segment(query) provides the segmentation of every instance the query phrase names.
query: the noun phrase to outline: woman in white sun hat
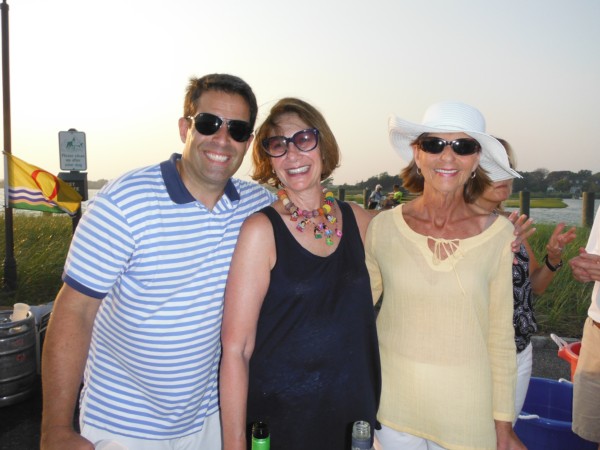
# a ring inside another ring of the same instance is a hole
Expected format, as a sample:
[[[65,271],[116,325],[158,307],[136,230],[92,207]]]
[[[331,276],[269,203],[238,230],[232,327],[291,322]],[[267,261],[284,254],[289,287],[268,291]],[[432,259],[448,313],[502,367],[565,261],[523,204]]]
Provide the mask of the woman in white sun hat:
[[[401,173],[405,188],[420,195],[412,201],[381,213],[373,219],[367,233],[366,255],[374,300],[385,295],[377,323],[380,346],[383,383],[378,419],[383,427],[375,432],[383,450],[402,449],[525,449],[513,431],[516,366],[516,354],[512,321],[513,305],[511,273],[513,226],[505,217],[481,212],[472,202],[490,185],[490,175],[495,179],[519,177],[518,173],[511,169],[503,146],[485,131],[485,120],[477,109],[460,102],[440,102],[427,109],[421,125],[394,117],[388,121],[391,145],[409,165]]]

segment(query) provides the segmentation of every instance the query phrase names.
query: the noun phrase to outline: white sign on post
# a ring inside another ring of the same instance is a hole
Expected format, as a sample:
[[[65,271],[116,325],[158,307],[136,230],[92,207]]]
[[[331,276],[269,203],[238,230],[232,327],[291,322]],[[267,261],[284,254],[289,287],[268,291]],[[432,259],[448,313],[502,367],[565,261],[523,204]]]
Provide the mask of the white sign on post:
[[[78,171],[87,171],[86,148],[85,133],[70,128],[68,131],[63,131],[59,132],[59,140],[60,166],[61,170]]]

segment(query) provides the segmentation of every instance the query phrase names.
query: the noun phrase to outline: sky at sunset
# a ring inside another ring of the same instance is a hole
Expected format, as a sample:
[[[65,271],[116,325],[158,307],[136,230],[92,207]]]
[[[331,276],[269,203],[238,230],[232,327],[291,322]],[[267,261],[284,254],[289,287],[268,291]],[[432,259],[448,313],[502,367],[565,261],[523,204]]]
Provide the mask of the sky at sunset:
[[[352,184],[383,172],[397,174],[405,164],[389,147],[387,117],[393,113],[418,123],[428,105],[441,100],[460,100],[478,107],[486,117],[488,133],[508,139],[517,153],[518,169],[529,171],[538,169],[600,172],[597,126],[600,115],[600,2],[596,0],[506,0],[493,2],[472,0],[373,0],[368,2],[243,0],[217,2],[182,0],[107,0],[100,2],[65,0],[5,0],[9,7],[12,154],[56,174],[60,171],[58,132],[73,128],[86,133],[88,179],[113,178],[133,168],[159,162],[182,149],[176,122],[182,113],[184,89],[190,76],[224,71],[242,77],[254,88],[262,113],[282,96],[296,96],[308,101],[324,113],[342,149],[342,166],[333,174],[335,184]],[[237,174],[247,180],[250,169],[249,158]]]

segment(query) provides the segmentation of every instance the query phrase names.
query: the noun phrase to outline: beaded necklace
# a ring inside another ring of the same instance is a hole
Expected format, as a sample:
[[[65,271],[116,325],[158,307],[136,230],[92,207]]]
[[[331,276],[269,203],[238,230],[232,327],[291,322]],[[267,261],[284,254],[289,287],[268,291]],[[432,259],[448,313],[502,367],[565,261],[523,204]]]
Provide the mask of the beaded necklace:
[[[290,220],[295,222],[301,219],[295,228],[302,233],[308,224],[314,225],[313,231],[315,239],[321,239],[324,234],[326,244],[330,246],[334,244],[332,239],[333,233],[324,222],[314,223],[312,219],[322,215],[331,225],[335,224],[337,220],[335,216],[335,200],[332,192],[328,191],[327,189],[323,189],[324,198],[322,207],[311,211],[307,210],[302,210],[295,205],[289,198],[285,189],[280,189],[277,194],[278,198],[282,201],[284,207],[290,214]],[[336,226],[335,233],[341,239],[342,233]]]

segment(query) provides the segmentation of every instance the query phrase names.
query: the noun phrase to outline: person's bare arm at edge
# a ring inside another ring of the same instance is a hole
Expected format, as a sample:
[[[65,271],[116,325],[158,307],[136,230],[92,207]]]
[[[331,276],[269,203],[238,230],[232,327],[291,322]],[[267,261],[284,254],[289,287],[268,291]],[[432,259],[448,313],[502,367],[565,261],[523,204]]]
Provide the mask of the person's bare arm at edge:
[[[374,210],[366,210],[355,203],[349,203],[354,213],[360,233],[363,244],[365,243],[366,234],[368,226],[370,222],[374,216],[370,211]]]
[[[246,450],[246,414],[248,390],[249,362],[254,349],[257,325],[260,310],[270,282],[270,273],[275,263],[275,246],[272,227],[267,217],[263,214],[255,214],[247,219],[242,226],[233,256],[226,286],[222,332],[222,355],[220,373],[220,400],[224,450]]]
[[[56,299],[45,339],[42,363],[43,406],[40,449],[45,450],[92,450],[94,445],[78,434],[73,427],[73,417],[89,348],[94,320],[101,300],[84,295],[64,284]]]

